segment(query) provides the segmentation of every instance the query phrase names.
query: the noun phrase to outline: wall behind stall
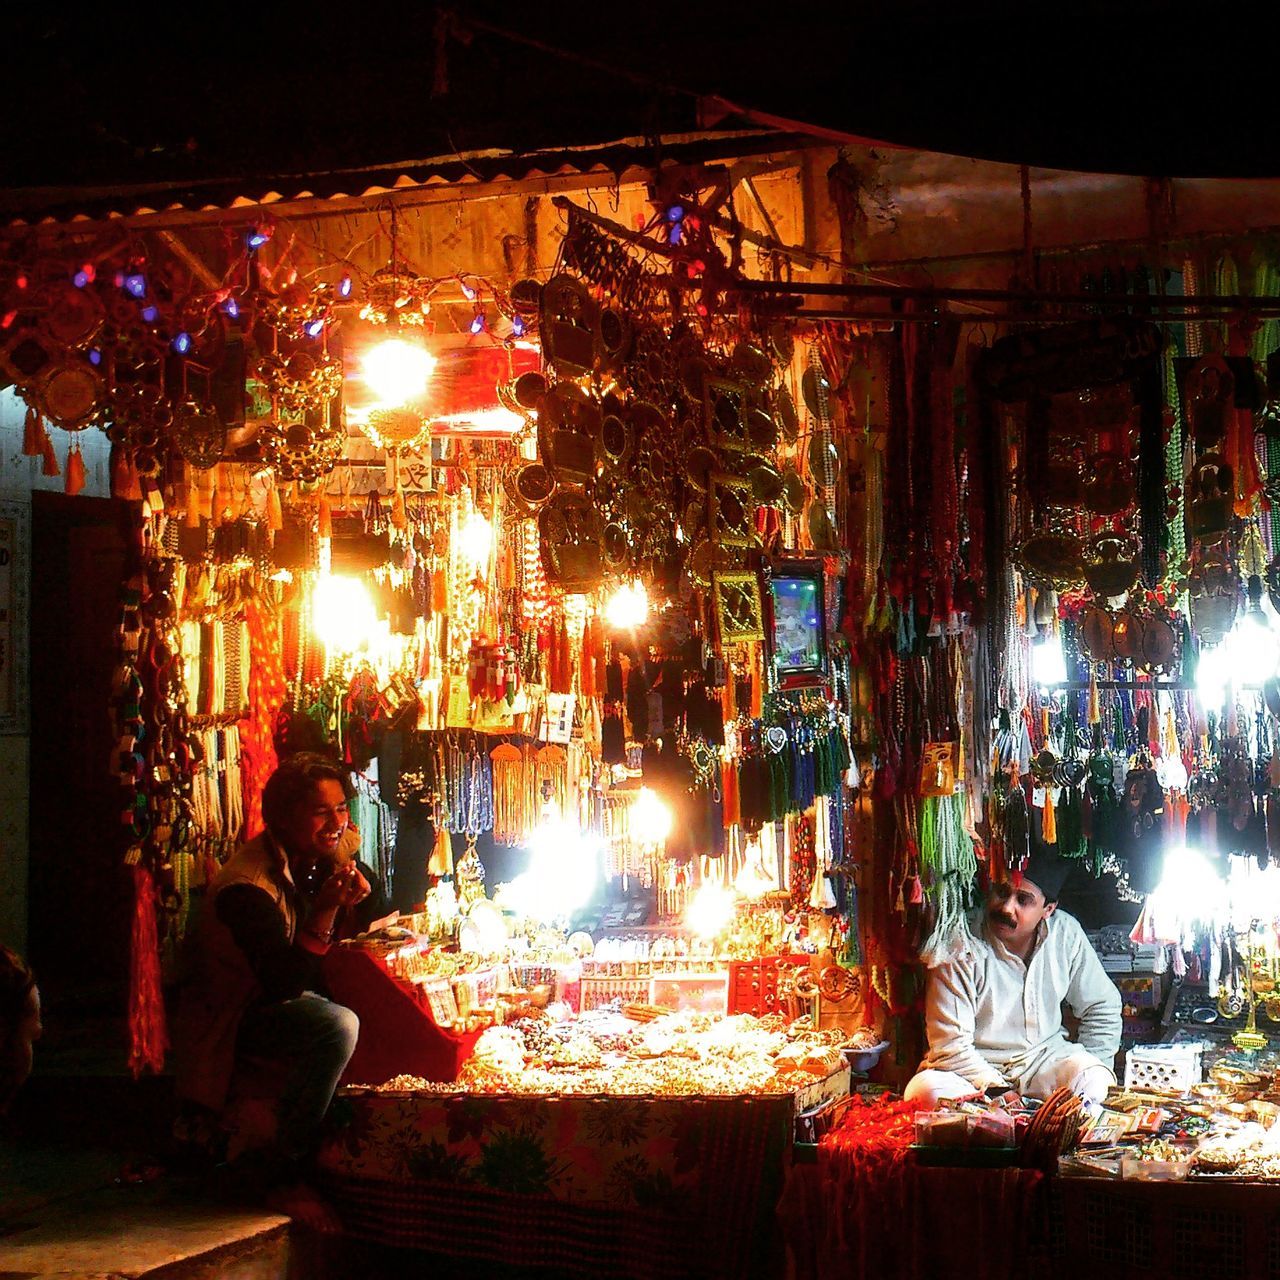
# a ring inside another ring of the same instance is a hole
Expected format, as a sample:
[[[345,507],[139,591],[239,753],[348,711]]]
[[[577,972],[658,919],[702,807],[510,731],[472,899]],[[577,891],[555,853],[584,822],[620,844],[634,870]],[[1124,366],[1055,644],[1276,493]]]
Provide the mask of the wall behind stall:
[[[30,736],[26,733],[0,735],[0,943],[25,953],[27,946],[29,862]],[[40,566],[32,564],[30,553],[30,518],[31,494],[36,491],[62,492],[64,476],[51,477],[42,475],[42,459],[23,456],[22,449],[26,406],[11,388],[0,389],[0,500],[19,503],[27,509],[25,562],[31,567],[28,584],[28,615],[40,606]],[[109,444],[103,432],[93,428],[79,434],[86,471],[85,497],[109,497]],[[51,428],[59,465],[65,470],[68,433]],[[68,803],[74,803],[74,780],[68,780]],[[28,646],[29,634],[15,635],[15,643]],[[53,762],[36,762],[43,768]]]

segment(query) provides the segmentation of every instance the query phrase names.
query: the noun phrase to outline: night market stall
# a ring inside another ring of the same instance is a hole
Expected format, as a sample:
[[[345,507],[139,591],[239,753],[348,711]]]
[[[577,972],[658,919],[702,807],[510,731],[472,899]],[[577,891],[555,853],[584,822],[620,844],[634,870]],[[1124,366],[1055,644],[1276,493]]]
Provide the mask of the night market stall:
[[[320,1159],[325,1188],[354,1234],[454,1255],[632,1275],[776,1272],[785,1238],[796,1272],[936,1274],[973,1264],[957,1224],[1022,1217],[1042,1258],[1119,1249],[1133,1275],[1190,1257],[1243,1276],[1268,1227],[1254,1201],[1219,1186],[1273,1178],[1280,1161],[1270,1023],[1280,1019],[1275,876],[1280,565],[1272,507],[1279,461],[1276,259],[1266,238],[1181,233],[1153,196],[1137,246],[1039,252],[1030,171],[973,165],[967,198],[1018,215],[1013,246],[938,245],[905,214],[884,260],[884,223],[948,162],[811,149],[760,159],[742,175],[728,149],[607,181],[583,167],[573,195],[420,200],[372,190],[341,224],[256,204],[172,228],[135,211],[125,227],[8,228],[0,261],[0,369],[23,404],[23,453],[74,495],[84,483],[83,433],[102,428],[111,442],[111,490],[130,512],[111,707],[122,860],[133,887],[129,1060],[138,1074],[166,1061],[165,986],[218,866],[262,825],[262,786],[282,757],[318,749],[351,767],[360,858],[386,893],[387,914],[325,956],[326,985],[362,1024]],[[985,884],[1017,880],[1044,850],[1072,864],[1077,914],[1125,1006],[1121,1083],[1097,1106],[1060,1092],[909,1105],[895,1096],[922,1057],[924,972],[968,933]],[[799,244],[815,226],[844,237],[840,249]],[[235,1140],[252,1141],[252,1097]]]
[[[328,224],[265,215],[180,230],[13,231],[4,273],[4,370],[23,406],[23,452],[74,496],[84,483],[79,442],[100,427],[111,442],[111,490],[130,514],[111,703],[122,859],[133,886],[129,1027],[134,1072],[161,1070],[167,1049],[165,992],[215,873],[239,842],[262,829],[262,789],[279,759],[319,749],[352,768],[359,860],[377,876],[389,914],[325,958],[327,988],[360,1016],[362,1034],[320,1163],[327,1190],[354,1231],[377,1240],[496,1258],[531,1250],[553,1265],[743,1270],[779,1253],[773,1214],[796,1130],[874,1066],[884,1048],[860,979],[851,725],[860,697],[845,632],[849,529],[862,500],[844,479],[854,431],[831,384],[818,333],[735,297],[749,266],[777,273],[789,259],[777,225],[803,221],[794,175],[809,159],[785,153],[750,180],[765,232],[735,211],[728,167],[677,164],[581,200],[546,200],[542,233],[522,199],[475,211],[491,245],[464,268],[442,230],[454,217],[376,199],[350,242]],[[239,1098],[232,1152],[253,1142],[254,1097]]]

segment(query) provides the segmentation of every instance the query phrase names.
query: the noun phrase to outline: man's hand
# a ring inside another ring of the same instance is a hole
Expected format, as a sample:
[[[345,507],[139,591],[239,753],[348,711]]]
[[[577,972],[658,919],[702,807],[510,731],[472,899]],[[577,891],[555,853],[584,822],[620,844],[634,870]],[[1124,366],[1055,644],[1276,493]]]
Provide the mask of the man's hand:
[[[355,861],[350,861],[339,867],[323,883],[317,895],[315,906],[317,912],[335,911],[344,907],[356,905],[371,893],[371,888]]]

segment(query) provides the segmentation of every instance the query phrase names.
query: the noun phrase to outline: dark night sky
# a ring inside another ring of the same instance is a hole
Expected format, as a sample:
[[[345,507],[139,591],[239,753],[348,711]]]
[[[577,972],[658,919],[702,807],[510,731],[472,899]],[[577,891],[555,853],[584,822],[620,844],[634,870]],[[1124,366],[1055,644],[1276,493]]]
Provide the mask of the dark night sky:
[[[634,73],[644,84],[529,48],[482,30],[448,44],[449,94],[433,97],[435,9],[431,4],[352,5],[330,18],[321,5],[251,5],[110,9],[89,16],[30,5],[6,15],[5,108],[0,114],[0,157],[6,186],[193,180],[373,165],[486,146],[519,148],[607,141],[612,136],[692,128],[695,94],[716,93],[757,110],[906,145],[1040,165],[1184,176],[1280,174],[1280,148],[1273,143],[1275,18],[1261,18],[1272,6],[1233,4],[1209,6],[1135,0],[1051,5],[1044,0],[943,4],[914,0],[700,3],[598,6],[477,0],[454,11]]]

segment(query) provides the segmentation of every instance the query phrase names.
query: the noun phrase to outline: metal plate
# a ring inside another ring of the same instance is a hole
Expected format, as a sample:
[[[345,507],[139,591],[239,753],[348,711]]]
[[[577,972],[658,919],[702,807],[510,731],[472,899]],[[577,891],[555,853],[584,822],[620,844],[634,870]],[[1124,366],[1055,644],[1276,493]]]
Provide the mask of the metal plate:
[[[795,404],[790,392],[786,387],[780,386],[774,390],[772,398],[774,416],[783,439],[789,443],[794,443],[799,434],[799,419]]]
[[[782,474],[783,484],[783,499],[786,506],[790,511],[797,514],[802,511],[808,495],[808,490],[804,481],[793,466],[789,465]]]
[[[38,401],[44,412],[55,425],[71,432],[88,426],[102,406],[105,393],[105,384],[100,374],[89,364],[79,359],[66,362],[56,362],[42,374],[39,383]]]
[[[811,365],[806,368],[802,377],[802,393],[806,407],[815,418],[821,418],[821,408],[820,393],[829,398],[832,386],[824,373]]]
[[[721,469],[720,459],[714,450],[706,446],[697,446],[687,454],[685,468],[685,475],[691,485],[700,492],[706,492],[712,475]]]
[[[1033,535],[1024,541],[1019,549],[1018,557],[1027,572],[1037,578],[1051,583],[1068,584],[1080,581],[1083,577],[1083,549],[1079,537],[1067,533],[1045,532]]]
[[[785,489],[783,478],[776,468],[767,462],[761,461],[750,468],[748,475],[755,498],[760,504],[768,506],[776,505],[783,500]]]
[[[828,511],[822,503],[815,501],[810,504],[807,516],[807,523],[812,544],[817,549],[825,551],[835,550],[837,540],[835,526]]]

